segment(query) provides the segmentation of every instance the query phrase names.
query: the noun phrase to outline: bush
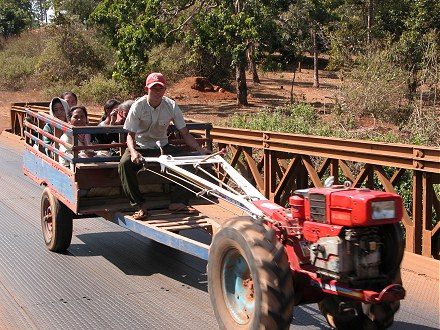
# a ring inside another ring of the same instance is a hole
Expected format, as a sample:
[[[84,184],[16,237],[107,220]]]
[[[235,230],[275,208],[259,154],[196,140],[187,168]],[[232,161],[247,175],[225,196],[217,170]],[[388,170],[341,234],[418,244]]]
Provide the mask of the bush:
[[[22,57],[16,58],[6,55],[0,57],[0,75],[2,78],[0,81],[0,89],[7,90],[19,90],[23,89],[28,84],[30,76],[32,76],[35,71],[35,60],[32,58],[26,58]]]
[[[91,30],[86,30],[72,23],[64,25],[48,27],[48,32],[50,36],[47,41],[46,47],[39,58],[37,65],[38,77],[42,81],[43,85],[48,87],[59,84],[61,82],[71,81],[77,86],[86,81],[93,75],[106,71],[106,67],[107,63],[114,63],[113,58],[113,52],[109,51],[106,46],[98,40],[95,33]]]
[[[359,65],[354,68],[348,76],[341,88],[341,95],[343,102],[341,102],[339,111],[346,124],[350,124],[355,126],[359,124],[359,119],[366,116],[392,123],[399,124],[405,121],[412,110],[407,105],[405,98],[407,87],[407,74],[398,67],[386,59],[386,54],[381,53],[377,53],[362,57],[359,61]]]
[[[411,144],[440,147],[440,122],[439,111],[433,107],[420,109],[416,104],[414,109],[407,122],[402,128],[402,132],[406,140],[405,142]]]
[[[195,68],[195,64],[191,62],[188,51],[183,43],[179,43],[169,47],[163,44],[153,48],[148,56],[149,60],[146,67],[146,75],[151,72],[159,72],[163,73],[169,82],[174,82],[188,76],[197,75]]]
[[[55,82],[50,85],[50,86],[45,88],[42,93],[48,100],[52,99],[55,96],[61,96],[62,93],[66,91],[71,91],[75,93],[80,98],[79,103],[82,103],[82,98],[79,93],[78,87],[75,86],[75,82],[73,81],[63,81],[61,82]]]
[[[301,134],[320,135],[329,135],[331,131],[329,126],[325,123],[319,121],[314,107],[310,105],[302,103],[285,106],[274,109],[267,109],[257,114],[236,114],[231,117],[226,126],[256,130]]]
[[[81,95],[81,99],[83,103],[89,102],[96,104],[103,104],[109,99],[117,99],[122,100],[129,99],[130,96],[123,86],[119,83],[113,79],[108,79],[101,74],[98,74],[82,84],[78,90],[78,94]]]
[[[42,32],[39,30],[31,32],[24,33],[19,37],[11,38],[5,41],[0,53],[0,77],[3,77],[0,81],[0,89],[9,90],[19,90],[24,89],[30,85],[33,80],[33,76],[36,70],[35,67],[35,63],[37,58],[41,53],[44,46]]]

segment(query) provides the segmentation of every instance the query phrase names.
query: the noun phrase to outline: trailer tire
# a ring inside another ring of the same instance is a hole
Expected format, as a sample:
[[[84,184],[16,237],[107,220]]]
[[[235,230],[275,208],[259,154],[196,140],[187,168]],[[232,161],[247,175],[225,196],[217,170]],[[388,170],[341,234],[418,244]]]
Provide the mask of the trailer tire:
[[[43,236],[46,245],[49,250],[55,252],[61,252],[66,250],[70,246],[73,230],[73,213],[66,205],[61,202],[51,193],[49,188],[46,187],[42,193],[41,202],[41,221]]]
[[[337,296],[331,295],[327,295],[318,305],[321,312],[325,317],[331,327],[337,329],[354,329],[375,330],[386,329],[391,326],[394,321],[394,316],[400,307],[400,300],[374,304],[368,303],[358,303],[355,313],[348,311],[340,311],[340,303],[344,301],[344,300]],[[400,269],[395,273],[393,283],[402,284]]]
[[[208,265],[208,289],[216,318],[221,329],[247,330],[262,329],[285,329],[289,328],[293,315],[294,289],[292,273],[284,247],[277,238],[274,231],[267,228],[262,224],[250,217],[236,217],[227,221],[214,236],[209,252]]]

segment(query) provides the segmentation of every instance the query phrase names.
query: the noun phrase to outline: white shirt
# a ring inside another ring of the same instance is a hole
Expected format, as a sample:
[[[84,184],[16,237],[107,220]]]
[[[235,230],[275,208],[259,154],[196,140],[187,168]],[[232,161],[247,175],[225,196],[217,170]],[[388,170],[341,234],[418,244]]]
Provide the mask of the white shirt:
[[[60,140],[69,144],[73,144],[74,142],[73,135],[68,133],[64,133],[60,138]],[[59,147],[59,151],[64,153],[73,157],[74,154],[72,149],[68,148],[67,149],[64,145],[60,144]],[[60,156],[59,159],[60,164],[67,167],[68,167],[70,166],[73,171],[73,165],[69,161],[65,159]],[[91,137],[89,134],[86,134],[86,145],[90,145],[90,141]],[[84,158],[84,151],[80,151],[79,157]],[[78,146],[85,146],[82,142],[78,140]]]
[[[160,141],[161,146],[168,144],[167,130],[171,121],[179,131],[186,126],[181,109],[179,107],[174,100],[164,96],[160,105],[156,108],[154,108],[148,104],[147,95],[145,95],[137,100],[131,107],[125,122],[124,125],[124,129],[136,133],[135,136],[136,144],[142,148],[149,149],[157,149],[156,141]]]

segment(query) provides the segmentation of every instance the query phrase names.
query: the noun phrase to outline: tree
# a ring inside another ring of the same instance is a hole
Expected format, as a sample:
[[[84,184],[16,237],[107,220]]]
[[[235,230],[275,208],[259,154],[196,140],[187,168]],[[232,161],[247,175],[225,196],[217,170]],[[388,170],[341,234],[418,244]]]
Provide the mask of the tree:
[[[33,13],[39,26],[42,23],[48,23],[48,19],[47,14],[48,11],[51,6],[51,0],[33,0],[32,3]]]
[[[285,40],[291,40],[295,42],[291,47],[284,43],[288,49],[292,49],[298,55],[299,50],[304,50],[305,46],[309,46],[309,51],[313,54],[314,62],[314,81],[313,86],[317,88],[319,87],[318,55],[324,49],[330,46],[328,42],[326,33],[327,31],[326,27],[336,19],[335,10],[345,2],[342,0],[295,0],[291,5],[288,11],[282,14],[280,20],[281,32]]]
[[[86,24],[88,20],[90,15],[94,10],[102,1],[98,0],[62,0],[59,4],[60,10],[66,11],[66,15],[74,15],[79,17],[79,19],[82,23]]]
[[[114,77],[128,84],[131,84],[131,90],[141,89],[143,80],[146,74],[145,69],[148,61],[149,51],[155,46],[165,41],[166,30],[162,19],[164,14],[161,10],[161,1],[153,0],[140,0],[136,1],[126,0],[103,0],[95,9],[91,16],[91,20],[102,28],[104,33],[109,37],[110,45],[116,50],[117,60]]]
[[[421,70],[425,54],[430,42],[429,38],[432,34],[436,35],[440,29],[440,2],[437,0],[404,0],[402,1],[394,0],[381,2],[376,13],[376,30],[389,37],[393,42],[393,55],[391,59],[398,64],[408,72],[408,80],[409,94],[408,96],[411,100],[416,94],[416,90],[419,84],[419,79],[418,75]]]
[[[214,55],[228,53],[232,59],[232,66],[235,67],[235,72],[237,99],[237,104],[242,105],[247,105],[246,62],[246,54],[251,48],[253,57],[256,51],[262,52],[273,47],[272,45],[279,40],[275,19],[280,15],[282,11],[287,9],[289,1],[250,1],[240,0],[235,2],[229,1],[222,1],[216,8],[212,8],[208,14],[210,23],[206,25],[206,15],[200,16],[193,23],[194,30],[199,32],[196,36],[200,45],[209,44]],[[255,65],[252,66],[255,82]]]
[[[278,39],[274,35],[276,29],[274,18],[280,13],[281,9],[286,8],[288,1],[272,0],[257,1],[241,0],[233,1],[229,0],[205,1],[166,0],[160,1],[154,0],[122,1],[104,0],[95,10],[92,15],[93,20],[102,27],[107,36],[111,37],[112,46],[118,50],[118,61],[116,75],[122,78],[128,78],[139,75],[140,71],[144,77],[148,54],[152,47],[164,42],[170,44],[179,40],[187,40],[193,52],[198,52],[214,58],[214,62],[223,62],[223,58],[230,59],[231,69],[235,72],[237,91],[237,103],[247,105],[246,65],[246,52],[252,45],[257,52],[259,47],[272,43],[272,39]]]
[[[5,38],[9,37],[13,35],[19,35],[22,31],[31,26],[33,22],[32,15],[32,5],[30,1],[26,0],[0,0],[0,34]]]

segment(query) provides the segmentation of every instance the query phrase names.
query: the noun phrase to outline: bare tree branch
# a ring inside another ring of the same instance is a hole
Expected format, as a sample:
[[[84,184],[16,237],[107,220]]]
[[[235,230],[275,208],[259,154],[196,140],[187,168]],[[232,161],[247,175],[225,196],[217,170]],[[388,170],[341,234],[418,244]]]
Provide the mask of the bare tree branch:
[[[180,25],[166,33],[165,38],[166,38],[171,34],[176,32],[180,30],[185,26],[187,25],[189,21],[191,21],[194,16],[202,11],[203,7],[205,7],[205,5],[209,0],[207,1],[203,0],[205,1],[201,1],[201,2],[197,9],[193,11],[193,13],[189,15],[187,19],[184,20]],[[206,11],[208,11],[212,9],[217,7],[218,5],[217,3],[213,4],[215,5],[207,6]],[[192,6],[187,6],[183,9],[187,9]],[[192,4],[193,5],[195,1],[193,1]],[[176,12],[177,16],[178,12]],[[180,9],[179,12],[181,11]]]

